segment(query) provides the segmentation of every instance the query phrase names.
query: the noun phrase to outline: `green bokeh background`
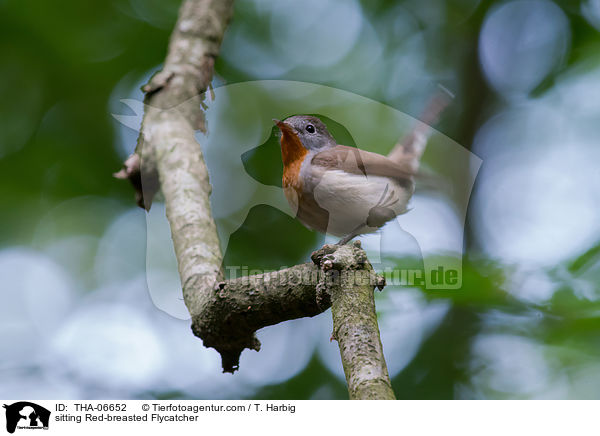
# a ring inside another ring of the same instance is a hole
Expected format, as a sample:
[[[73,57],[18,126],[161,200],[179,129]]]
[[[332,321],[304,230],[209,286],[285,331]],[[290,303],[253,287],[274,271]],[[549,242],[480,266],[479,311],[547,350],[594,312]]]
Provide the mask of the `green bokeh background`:
[[[0,250],[21,249],[42,253],[69,275],[80,299],[97,291],[100,280],[94,272],[95,252],[47,250],[52,245],[72,235],[90,237],[97,249],[111,222],[134,206],[131,186],[112,177],[135,144],[135,132],[124,133],[110,113],[132,114],[118,99],[142,97],[138,88],[162,63],[180,2],[172,0],[119,0],[89,3],[66,0],[47,2],[0,0],[0,50],[4,58],[0,66],[0,200]],[[500,398],[597,398],[600,391],[600,305],[598,283],[600,268],[600,241],[589,237],[576,254],[553,265],[542,265],[537,269],[555,289],[548,298],[533,301],[513,292],[511,277],[519,266],[485,250],[485,239],[474,222],[479,218],[471,213],[466,225],[463,288],[455,291],[418,291],[425,304],[448,303],[447,312],[422,343],[413,359],[392,381],[397,397],[405,399]],[[379,69],[360,73],[361,57],[368,48],[361,36],[345,57],[329,65],[295,65],[289,68],[268,67],[278,55],[267,20],[270,3],[240,0],[236,8],[216,70],[215,85],[274,78],[319,83],[353,92],[389,105],[416,118],[439,82],[456,91],[456,100],[435,128],[470,150],[481,125],[514,102],[492,88],[482,69],[477,48],[485,16],[507,2],[431,2],[367,0],[355,3],[374,35],[381,36]],[[270,268],[306,261],[308,251],[324,239],[280,212],[266,206],[253,208],[244,225],[231,238],[226,261]],[[599,68],[600,34],[583,12],[593,2],[569,1],[556,2],[569,23],[569,48],[563,57],[523,99],[533,99],[550,94],[563,74]],[[347,398],[344,380],[333,374],[316,351],[305,367],[286,380],[227,393],[224,397],[270,399]],[[386,60],[411,36],[393,27],[395,14],[406,14],[422,37],[421,68],[429,74],[411,90],[390,96],[385,85],[403,72]],[[77,390],[66,392],[48,389],[26,391],[33,397],[68,396],[142,398],[220,398],[223,394],[172,388],[155,381],[152,386],[102,390],[98,383],[80,381],[69,373]],[[247,172],[263,183],[276,185],[281,170],[266,147],[244,156]],[[510,348],[515,342],[542,359],[544,376],[539,387],[520,389],[529,379],[510,379],[529,361],[517,358],[524,348]],[[250,38],[261,54],[247,61],[260,63],[260,74],[233,61],[239,54],[229,33],[236,31]],[[32,363],[25,360],[0,364],[0,379],[34,376],[45,371],[43,359]],[[507,339],[496,362],[477,357],[477,344],[490,337]],[[145,267],[144,247],[132,246],[118,261]],[[7,357],[11,324],[0,321],[2,348]],[[0,288],[3,299],[20,289],[0,276]],[[268,232],[290,235],[293,245],[261,236]],[[398,265],[411,265],[415,259],[396,258]],[[143,211],[133,211],[139,224],[144,226]],[[1,393],[18,396],[18,385]],[[376,85],[364,85],[368,75],[375,76]],[[383,38],[398,31],[398,40]],[[598,202],[586,206],[597,210]],[[192,334],[183,327],[180,334]],[[385,292],[376,298],[387,299]]]

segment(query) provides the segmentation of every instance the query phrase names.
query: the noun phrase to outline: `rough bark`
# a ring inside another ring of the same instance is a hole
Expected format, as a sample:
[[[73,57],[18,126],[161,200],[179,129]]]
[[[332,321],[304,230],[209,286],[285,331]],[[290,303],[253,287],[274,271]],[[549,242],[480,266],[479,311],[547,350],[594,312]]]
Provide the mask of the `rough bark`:
[[[163,193],[183,290],[184,299],[192,318],[194,332],[198,334],[205,331],[203,320],[217,297],[213,290],[214,284],[222,279],[222,256],[215,223],[212,216],[209,197],[211,192],[207,169],[199,145],[195,139],[195,130],[206,131],[202,101],[212,79],[215,60],[227,25],[233,11],[233,0],[185,0],[182,5],[170,42],[164,66],[142,89],[146,92],[145,112],[135,153],[126,162],[116,177],[130,180],[136,190],[137,204],[148,210],[158,189]],[[235,358],[223,356],[224,371],[233,371],[238,363],[225,364],[225,362],[235,362]]]
[[[373,292],[375,287],[382,289],[385,284],[383,277],[377,276],[360,245],[358,240],[351,245],[337,246],[325,246],[313,254],[313,261],[318,264],[324,273],[321,277],[318,289],[329,294],[333,320],[333,328],[332,339],[337,340],[348,387],[350,399],[395,399],[383,353],[383,348],[380,338]]]
[[[247,348],[259,351],[261,345],[254,333],[263,327],[302,317],[312,317],[328,309],[330,305],[328,302],[320,303],[316,292],[319,270],[313,263],[306,263],[289,268],[259,275],[246,276],[216,283],[210,296],[204,299],[201,316],[195,317],[192,328],[195,334],[201,338],[205,346],[214,348],[221,354],[223,370],[232,372],[237,369],[241,352]]]

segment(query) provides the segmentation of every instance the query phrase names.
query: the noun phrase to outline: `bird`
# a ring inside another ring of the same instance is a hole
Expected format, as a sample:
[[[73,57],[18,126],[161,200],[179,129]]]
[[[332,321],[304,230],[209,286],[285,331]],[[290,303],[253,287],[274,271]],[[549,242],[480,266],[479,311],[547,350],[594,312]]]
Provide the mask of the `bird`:
[[[273,119],[281,134],[280,140],[283,168],[282,185],[285,196],[297,219],[307,228],[340,237],[337,245],[344,245],[357,236],[378,231],[388,222],[409,211],[408,204],[415,190],[415,179],[427,180],[419,170],[420,161],[430,132],[429,125],[434,123],[454,96],[448,89],[439,85],[440,90],[430,101],[421,117],[421,122],[386,156],[337,143],[322,120],[313,115],[294,115],[283,120]]]
[[[281,133],[280,143],[283,168],[282,185],[285,197],[301,223],[310,229],[340,237],[337,245],[344,245],[358,235],[375,232],[396,217],[408,211],[408,203],[414,192],[416,169],[422,150],[402,151],[394,159],[375,153],[337,143],[321,119],[308,115],[295,115],[283,120],[273,119]]]

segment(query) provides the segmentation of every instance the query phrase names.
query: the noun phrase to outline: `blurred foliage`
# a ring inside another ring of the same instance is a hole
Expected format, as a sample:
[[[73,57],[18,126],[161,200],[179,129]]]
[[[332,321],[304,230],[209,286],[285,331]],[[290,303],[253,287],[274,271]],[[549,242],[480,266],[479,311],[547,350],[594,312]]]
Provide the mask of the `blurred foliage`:
[[[60,0],[50,2],[7,0],[0,2],[0,48],[3,54],[0,85],[0,197],[3,201],[0,228],[0,247],[27,246],[43,251],[66,235],[95,237],[94,248],[112,221],[134,204],[132,188],[110,175],[121,167],[123,148],[133,148],[134,134],[125,145],[109,108],[120,98],[138,95],[135,90],[163,61],[180,1],[171,0],[115,0],[95,3]],[[597,284],[600,277],[600,244],[593,240],[581,254],[553,268],[541,269],[556,288],[548,299],[524,299],[511,279],[517,266],[485,256],[469,219],[465,230],[468,255],[463,262],[463,286],[460,290],[420,291],[427,303],[448,302],[450,307],[407,366],[392,380],[398,398],[462,398],[597,397],[600,385],[600,303]],[[364,76],[352,76],[354,69],[360,70],[361,42],[337,63],[319,69],[300,64],[282,74],[256,75],[232,62],[230,51],[219,57],[216,64],[217,84],[272,78],[311,81],[345,89],[385,103],[417,117],[434,82],[448,80],[458,92],[456,108],[443,116],[438,129],[469,148],[481,124],[506,103],[484,80],[478,57],[479,32],[488,11],[506,2],[471,2],[459,0],[444,2],[446,7],[426,6],[416,1],[360,0],[360,9],[375,35],[384,41],[380,64],[409,36],[388,25],[398,11],[405,11],[423,38],[423,69],[431,74],[423,88],[389,96],[385,86],[364,87]],[[263,206],[253,208],[243,226],[232,236],[224,263],[271,270],[305,261],[308,253],[325,239],[274,208]],[[345,386],[315,353],[305,368],[285,382],[260,387],[245,396],[263,399],[346,398]],[[538,97],[554,87],[558,76],[582,60],[598,62],[600,50],[599,32],[581,14],[585,2],[574,0],[556,1],[570,22],[571,38],[567,58],[530,93]],[[261,183],[279,186],[282,172],[275,130],[267,142],[241,157],[247,172]],[[262,53],[272,53],[275,36],[263,22],[265,2],[237,1],[232,29],[246,29],[257,46],[267,47]],[[545,357],[545,386],[519,389],[524,382],[510,380],[515,370],[533,363],[520,355],[519,350],[533,350]],[[87,253],[80,261],[59,259],[86,292],[94,288],[95,280],[88,271],[95,255]],[[340,144],[355,145],[347,130],[333,120],[325,119]],[[155,390],[141,394],[137,391],[119,393],[125,396],[186,397],[184,392]],[[374,73],[383,84],[405,74],[391,66]],[[419,267],[420,260],[396,258],[394,262],[403,267]],[[482,338],[506,341],[494,351],[482,345]],[[392,30],[400,32],[400,39],[387,38]],[[381,303],[389,297],[385,292],[376,297]]]

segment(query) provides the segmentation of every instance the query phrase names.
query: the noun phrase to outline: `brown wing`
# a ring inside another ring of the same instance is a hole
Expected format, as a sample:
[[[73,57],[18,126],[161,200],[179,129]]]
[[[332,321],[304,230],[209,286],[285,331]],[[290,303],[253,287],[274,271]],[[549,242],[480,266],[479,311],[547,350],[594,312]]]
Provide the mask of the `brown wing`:
[[[413,175],[403,167],[382,155],[342,145],[338,145],[334,147],[320,152],[312,158],[311,163],[328,169],[338,169],[349,173],[376,176],[389,177],[394,179],[404,186],[413,186]]]

